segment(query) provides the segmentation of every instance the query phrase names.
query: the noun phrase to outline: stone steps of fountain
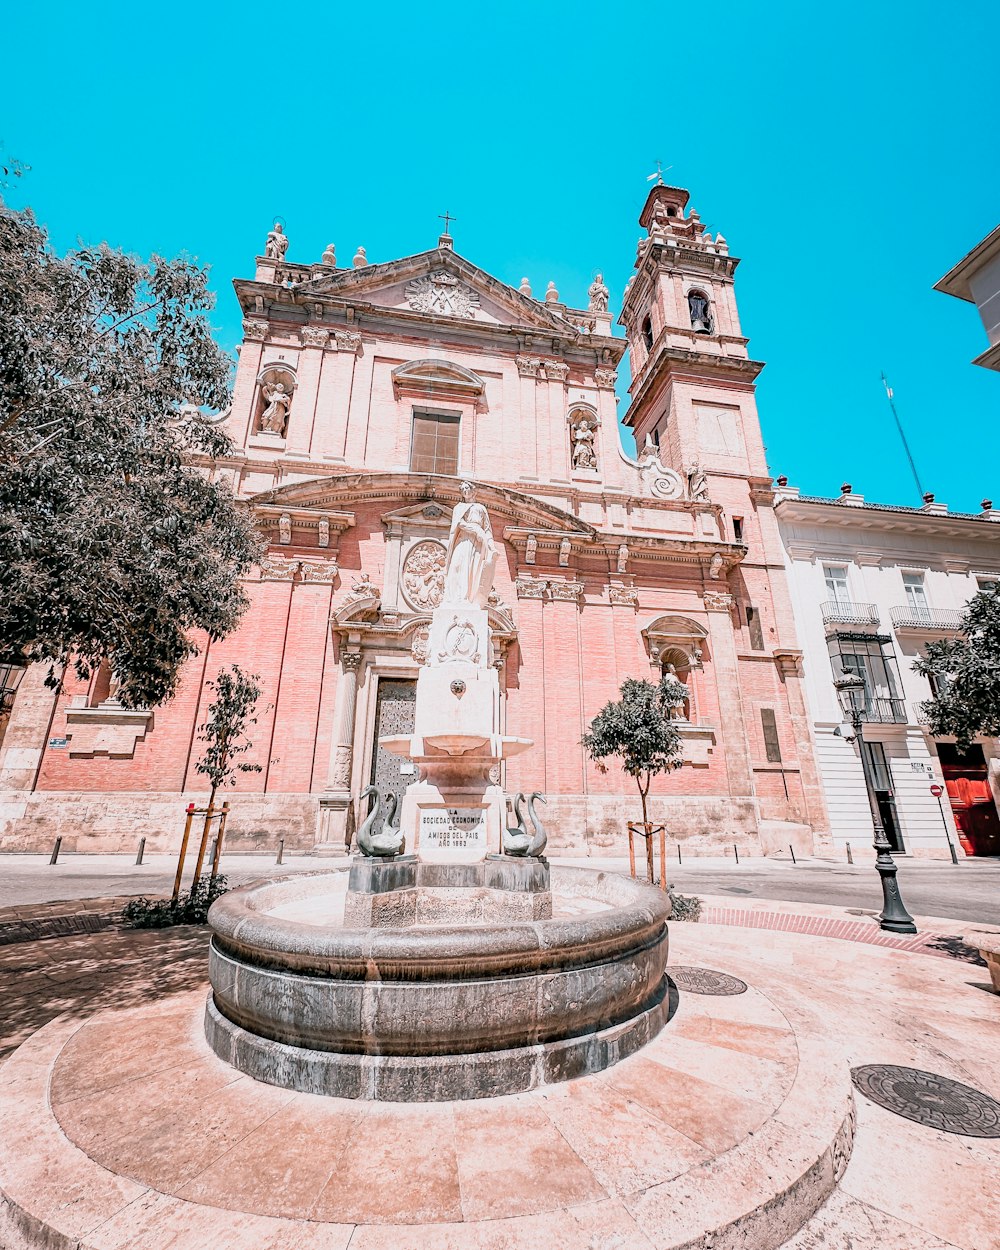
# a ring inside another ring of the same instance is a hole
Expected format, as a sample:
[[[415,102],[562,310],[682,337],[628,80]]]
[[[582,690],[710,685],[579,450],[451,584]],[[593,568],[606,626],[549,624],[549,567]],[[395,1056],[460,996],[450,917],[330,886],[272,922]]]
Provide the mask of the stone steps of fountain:
[[[0,1067],[0,1244],[7,1250],[202,1250],[209,1246],[240,1250],[482,1250],[585,1250],[700,1250],[777,1250],[833,1193],[850,1153],[854,1119],[848,1071],[826,1024],[802,993],[784,992],[773,975],[766,988],[722,999],[686,993],[672,1022],[641,1053],[598,1075],[522,1095],[462,1103],[368,1104],[290,1092],[237,1076],[210,1051],[201,1033],[202,991],[194,991],[135,1009],[51,1022]]]

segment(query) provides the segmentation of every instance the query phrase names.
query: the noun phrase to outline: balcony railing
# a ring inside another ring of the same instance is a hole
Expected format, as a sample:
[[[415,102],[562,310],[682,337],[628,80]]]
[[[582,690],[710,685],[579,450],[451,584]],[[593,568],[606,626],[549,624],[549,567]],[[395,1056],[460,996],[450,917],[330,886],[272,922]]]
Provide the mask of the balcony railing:
[[[880,696],[869,696],[866,701],[864,716],[865,721],[871,723],[893,723],[906,724],[908,720],[905,699]]]
[[[957,611],[926,608],[916,608],[910,604],[891,607],[890,614],[893,625],[897,630],[901,629],[932,633],[937,631],[950,632],[959,632],[961,628],[961,613]]]
[[[826,601],[821,606],[822,616],[824,623],[830,623],[864,625],[876,625],[880,622],[876,604],[856,603],[845,601]]]

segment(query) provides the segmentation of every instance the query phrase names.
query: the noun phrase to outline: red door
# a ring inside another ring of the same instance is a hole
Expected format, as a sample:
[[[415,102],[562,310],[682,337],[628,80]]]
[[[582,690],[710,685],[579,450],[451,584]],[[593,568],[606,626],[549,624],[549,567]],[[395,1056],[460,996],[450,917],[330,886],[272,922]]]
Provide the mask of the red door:
[[[948,795],[952,808],[961,843],[967,855],[986,856],[1000,855],[1000,818],[989,786],[987,770],[981,747],[973,745],[966,754],[960,755],[952,745],[937,744]]]

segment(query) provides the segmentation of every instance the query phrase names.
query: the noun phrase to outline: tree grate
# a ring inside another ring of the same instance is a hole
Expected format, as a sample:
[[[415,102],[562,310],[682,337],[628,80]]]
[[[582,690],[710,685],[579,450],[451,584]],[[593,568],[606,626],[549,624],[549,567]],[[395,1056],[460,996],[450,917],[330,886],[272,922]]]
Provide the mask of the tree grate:
[[[731,996],[741,994],[748,990],[747,983],[729,974],[701,967],[672,967],[667,970],[671,978],[680,990],[696,994],[711,996]]]
[[[921,1070],[897,1065],[866,1065],[852,1069],[852,1080],[857,1089],[876,1104],[893,1113],[929,1128],[945,1132],[977,1138],[1000,1138],[1000,1102],[983,1092],[954,1080]]]

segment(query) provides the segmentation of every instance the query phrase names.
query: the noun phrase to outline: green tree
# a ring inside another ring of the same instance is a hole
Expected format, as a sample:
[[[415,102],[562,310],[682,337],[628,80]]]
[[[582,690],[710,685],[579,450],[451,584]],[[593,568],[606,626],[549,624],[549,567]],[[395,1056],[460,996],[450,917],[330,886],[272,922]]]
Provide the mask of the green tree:
[[[914,662],[913,669],[933,680],[937,695],[921,704],[928,719],[929,729],[934,736],[954,736],[959,750],[966,750],[974,738],[981,735],[1000,737],[1000,584],[973,595],[962,615],[962,637],[950,640],[931,641],[926,646],[926,654]]]
[[[206,746],[195,767],[197,772],[208,778],[211,786],[209,808],[213,809],[218,789],[228,784],[235,785],[237,773],[262,772],[261,764],[236,760],[254,746],[248,733],[257,722],[254,712],[262,691],[259,676],[246,673],[236,663],[229,669],[222,669],[213,681],[206,683],[215,696],[209,707],[207,721],[198,728],[198,737]]]
[[[221,638],[235,627],[247,603],[239,582],[260,552],[251,516],[236,506],[230,489],[202,472],[231,450],[231,442],[201,409],[222,410],[228,402],[229,359],[213,341],[207,314],[213,303],[205,271],[183,259],[142,262],[102,245],[57,256],[29,212],[12,212],[0,199],[0,656],[51,662],[51,682],[71,663],[82,678],[106,658],[119,680],[118,696],[126,706],[153,706],[173,695],[183,661],[196,652],[195,631]]]
[[[595,717],[581,742],[589,755],[604,772],[606,758],[619,757],[624,773],[634,778],[640,795],[644,827],[649,825],[647,799],[653,776],[678,768],[682,765],[683,742],[671,713],[676,707],[680,693],[676,688],[683,684],[668,674],[656,685],[646,680],[626,679],[621,686],[620,699],[608,703]]]

